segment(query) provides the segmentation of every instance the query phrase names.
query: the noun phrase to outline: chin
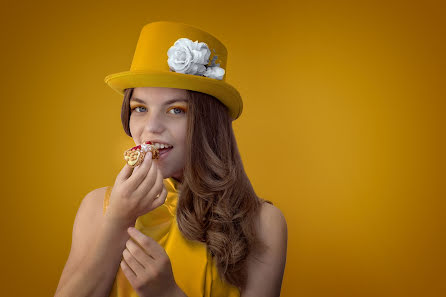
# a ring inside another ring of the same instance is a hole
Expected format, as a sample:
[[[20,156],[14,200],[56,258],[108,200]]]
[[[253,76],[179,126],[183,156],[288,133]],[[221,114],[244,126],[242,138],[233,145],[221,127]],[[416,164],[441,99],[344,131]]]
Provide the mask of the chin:
[[[162,178],[165,179],[170,177],[174,174],[172,172],[166,171],[161,168],[160,169],[162,176]]]
[[[168,177],[168,173],[166,172],[165,171],[163,168],[159,167],[160,170],[162,175],[162,178],[165,179]]]
[[[182,171],[178,171],[178,168],[169,168],[169,166],[165,167],[163,167],[160,163],[158,168],[161,172],[163,179],[173,177],[178,180],[181,180],[183,173]],[[180,177],[180,179],[178,178],[176,177]]]

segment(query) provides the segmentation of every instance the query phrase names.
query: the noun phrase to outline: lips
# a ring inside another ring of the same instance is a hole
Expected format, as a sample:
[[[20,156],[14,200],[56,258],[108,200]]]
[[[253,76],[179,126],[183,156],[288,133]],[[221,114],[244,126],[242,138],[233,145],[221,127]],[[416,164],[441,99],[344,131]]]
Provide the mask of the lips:
[[[165,153],[171,150],[173,148],[165,148],[161,149],[158,149],[158,150],[160,153],[161,154]]]
[[[159,155],[161,159],[164,155],[165,155],[170,151],[171,151],[172,148],[168,148],[166,149],[159,149]]]

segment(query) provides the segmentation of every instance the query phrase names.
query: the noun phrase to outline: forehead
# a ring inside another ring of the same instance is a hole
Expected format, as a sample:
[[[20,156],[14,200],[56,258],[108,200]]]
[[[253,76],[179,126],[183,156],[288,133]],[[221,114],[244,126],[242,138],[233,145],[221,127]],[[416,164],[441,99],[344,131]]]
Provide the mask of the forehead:
[[[132,98],[137,98],[149,103],[158,103],[173,99],[187,99],[187,91],[183,89],[170,88],[156,87],[138,87],[133,89]]]

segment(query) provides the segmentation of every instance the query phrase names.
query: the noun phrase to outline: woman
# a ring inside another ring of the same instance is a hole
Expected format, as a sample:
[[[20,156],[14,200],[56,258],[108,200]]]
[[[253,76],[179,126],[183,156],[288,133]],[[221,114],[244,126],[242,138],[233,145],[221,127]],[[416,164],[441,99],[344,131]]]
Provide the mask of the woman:
[[[97,189],[87,194],[80,206],[74,223],[72,247],[56,292],[57,296],[279,296],[286,258],[287,232],[285,219],[279,209],[256,195],[243,168],[232,128],[232,121],[241,115],[242,103],[239,93],[225,81],[227,52],[223,44],[210,34],[192,26],[171,22],[154,22],[143,27],[130,70],[107,76],[106,81],[113,89],[124,95],[121,117],[124,129],[137,145],[150,141],[161,148],[159,158],[152,160],[150,153],[139,166],[133,168],[126,164],[118,175],[113,186]]]

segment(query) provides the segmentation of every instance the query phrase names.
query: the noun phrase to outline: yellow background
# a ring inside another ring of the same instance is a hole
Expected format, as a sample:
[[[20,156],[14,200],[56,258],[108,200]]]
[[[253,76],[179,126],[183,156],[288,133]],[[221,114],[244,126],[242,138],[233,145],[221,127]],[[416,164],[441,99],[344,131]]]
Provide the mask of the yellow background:
[[[123,165],[122,152],[134,143],[123,131],[120,120],[121,97],[102,82],[106,75],[129,69],[140,30],[147,23],[159,20],[179,21],[201,27],[218,37],[228,47],[227,81],[239,89],[244,100],[244,111],[234,126],[245,168],[259,196],[272,200],[287,218],[289,234],[287,262],[281,296],[329,297],[334,296],[406,296],[446,296],[445,185],[445,38],[446,34],[445,7],[437,1],[210,1],[3,1],[0,11],[1,33],[2,139],[1,216],[2,296],[53,296],[70,248],[72,226],[80,201],[90,190],[112,184]]]

